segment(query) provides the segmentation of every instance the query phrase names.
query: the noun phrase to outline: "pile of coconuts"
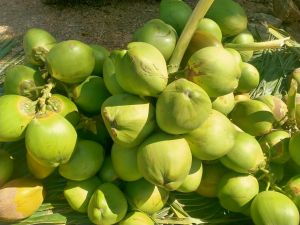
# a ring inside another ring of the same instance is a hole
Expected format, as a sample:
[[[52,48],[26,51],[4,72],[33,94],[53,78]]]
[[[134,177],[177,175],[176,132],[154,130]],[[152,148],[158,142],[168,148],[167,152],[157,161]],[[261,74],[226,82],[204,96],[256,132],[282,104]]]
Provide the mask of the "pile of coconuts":
[[[45,30],[34,28],[28,30],[22,39],[26,62],[22,65],[11,66],[6,72],[3,94],[0,98],[0,142],[7,143],[21,142],[24,147],[26,167],[31,175],[11,178],[17,166],[8,151],[0,150],[0,221],[17,221],[31,216],[40,206],[47,195],[47,189],[42,180],[55,173],[68,181],[63,191],[65,199],[74,211],[86,214],[92,224],[107,225],[113,224],[128,225],[155,225],[154,215],[166,205],[171,192],[194,192],[209,198],[217,198],[224,209],[249,216],[255,225],[298,225],[300,204],[300,134],[297,129],[300,124],[300,96],[291,90],[286,99],[270,95],[251,99],[249,93],[259,84],[260,76],[256,68],[249,63],[253,55],[251,50],[240,51],[225,47],[229,44],[253,44],[255,39],[247,29],[247,17],[242,7],[234,0],[215,0],[204,18],[200,21],[185,53],[178,72],[169,74],[168,70],[172,65],[168,64],[178,40],[192,12],[191,7],[181,0],[161,0],[159,19],[150,20],[134,32],[132,40],[125,49],[116,49],[109,52],[104,46],[91,45],[75,40],[58,41]],[[292,114],[285,102],[294,107]]]

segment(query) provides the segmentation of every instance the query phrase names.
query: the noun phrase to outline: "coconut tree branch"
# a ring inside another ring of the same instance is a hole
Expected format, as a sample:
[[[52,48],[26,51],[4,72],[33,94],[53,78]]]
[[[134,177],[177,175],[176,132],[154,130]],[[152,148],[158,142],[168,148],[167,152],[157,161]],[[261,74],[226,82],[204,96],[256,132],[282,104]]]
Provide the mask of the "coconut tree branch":
[[[197,27],[198,22],[203,18],[214,1],[215,0],[199,0],[182,33],[179,39],[172,55],[169,62],[168,68],[168,72],[170,73],[174,73],[178,71],[181,61],[190,41]]]

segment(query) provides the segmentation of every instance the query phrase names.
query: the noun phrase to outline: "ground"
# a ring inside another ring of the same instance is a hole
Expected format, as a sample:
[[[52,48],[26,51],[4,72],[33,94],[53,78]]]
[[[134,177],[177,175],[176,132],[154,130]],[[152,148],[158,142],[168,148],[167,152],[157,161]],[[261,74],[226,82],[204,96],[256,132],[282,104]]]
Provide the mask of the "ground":
[[[1,13],[0,22],[0,31],[3,35],[12,36],[20,36],[28,29],[32,27],[38,27],[47,30],[60,40],[73,39],[84,41],[88,43],[95,43],[103,45],[110,49],[116,48],[120,48],[131,39],[131,35],[135,29],[148,20],[158,16],[158,9],[159,3],[155,1],[121,1],[111,4],[103,6],[80,4],[74,4],[46,5],[42,4],[40,0],[0,0]]]
[[[46,5],[39,0],[1,0],[0,3],[1,14],[0,19],[0,37],[21,37],[28,28],[35,27],[43,28],[53,34],[58,40],[75,39],[90,43],[94,43],[102,45],[109,49],[122,48],[131,40],[132,33],[147,20],[158,17],[159,1],[151,0],[94,0],[95,1],[105,1],[109,4],[104,5],[96,4],[81,3],[71,4],[72,0],[68,0],[68,4]],[[269,15],[273,13],[269,3],[258,3],[258,0],[237,0],[245,7],[251,22],[257,13],[263,13]],[[195,4],[196,0],[188,0],[191,5]],[[294,30],[299,28],[297,26]],[[88,0],[90,2],[93,0]]]

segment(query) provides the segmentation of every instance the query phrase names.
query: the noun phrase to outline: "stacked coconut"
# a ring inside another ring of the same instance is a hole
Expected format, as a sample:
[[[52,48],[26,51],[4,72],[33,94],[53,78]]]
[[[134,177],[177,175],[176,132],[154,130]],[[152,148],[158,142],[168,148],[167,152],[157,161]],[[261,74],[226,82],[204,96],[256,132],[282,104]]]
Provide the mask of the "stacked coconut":
[[[193,10],[181,0],[163,0],[160,6],[160,18],[149,21],[136,31],[126,49],[109,52],[100,45],[88,45],[79,41],[71,40],[59,42],[48,32],[38,29],[29,29],[25,35],[23,44],[27,63],[10,68],[7,72],[4,87],[4,95],[0,97],[0,142],[22,141],[25,146],[27,167],[31,174],[31,178],[18,178],[10,181],[13,161],[6,152],[0,154],[1,165],[0,190],[0,219],[9,221],[26,218],[36,211],[43,201],[43,180],[49,176],[60,176],[68,180],[63,195],[75,212],[86,213],[92,224],[154,224],[155,214],[166,205],[171,191],[184,192],[195,192],[206,197],[217,197],[225,209],[251,216],[255,224],[299,224],[299,213],[297,207],[289,197],[298,198],[292,187],[299,180],[293,177],[285,190],[278,188],[292,177],[290,173],[285,179],[279,175],[291,157],[296,167],[300,167],[298,152],[299,133],[291,135],[280,128],[286,123],[287,105],[277,96],[263,96],[257,99],[250,99],[249,93],[259,84],[259,74],[256,68],[248,63],[254,51],[238,51],[226,47],[226,43],[247,44],[254,42],[253,36],[247,30],[247,18],[241,6],[232,0],[216,0],[204,19],[200,21],[181,64],[181,70],[175,73],[167,72],[173,65],[168,63],[181,33]]]

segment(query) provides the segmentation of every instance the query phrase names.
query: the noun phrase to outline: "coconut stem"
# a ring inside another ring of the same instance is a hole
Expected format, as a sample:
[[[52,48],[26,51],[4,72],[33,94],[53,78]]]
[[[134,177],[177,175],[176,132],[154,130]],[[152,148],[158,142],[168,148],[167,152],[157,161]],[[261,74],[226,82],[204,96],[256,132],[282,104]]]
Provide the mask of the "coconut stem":
[[[25,87],[23,91],[23,95],[30,98],[36,98],[38,95],[39,94],[38,91],[43,89],[45,87],[43,86],[39,86],[35,87]]]
[[[258,169],[264,173],[264,174],[269,175],[270,173],[270,171],[264,168],[260,168]]]
[[[168,68],[168,72],[171,73],[177,72],[179,68],[182,59],[190,41],[197,27],[198,22],[203,18],[214,1],[215,0],[199,0],[183,31],[180,36],[172,55],[169,62]]]
[[[297,72],[296,69],[293,73],[293,77],[291,80],[290,87],[288,91],[287,107],[288,107],[288,127],[292,133],[296,131],[297,130],[296,121],[296,96],[298,88],[298,81],[293,78],[297,76],[296,75],[295,73]]]
[[[286,41],[290,39],[290,37],[286,37],[278,40],[267,41],[263,42],[259,42],[244,44],[239,44],[231,43],[225,44],[225,47],[228,48],[232,48],[236,50],[243,51],[255,51],[269,49],[277,49],[283,47]]]
[[[33,50],[34,54],[34,58],[38,61],[40,61],[44,63],[45,63],[46,59],[46,56],[49,51],[47,48],[42,47],[38,47]]]
[[[269,33],[271,34],[278,39],[284,38],[287,37],[286,35],[282,33],[279,29],[274,27],[270,25],[267,26],[269,26],[268,29]],[[287,46],[291,48],[290,49],[294,52],[299,56],[300,56],[299,44],[296,42],[292,40],[288,40],[286,43]]]
[[[283,189],[276,185],[275,185],[272,187],[273,189],[274,190],[281,193],[286,194],[286,193]]]
[[[42,96],[38,98],[37,103],[37,104],[38,110],[37,108],[38,113],[45,113],[46,111],[46,103],[51,96],[51,91],[55,86],[55,84],[53,80],[51,78],[50,81],[43,87],[45,88],[41,90]]]
[[[267,184],[265,191],[268,191],[270,187],[271,183],[272,182],[268,181]]]

